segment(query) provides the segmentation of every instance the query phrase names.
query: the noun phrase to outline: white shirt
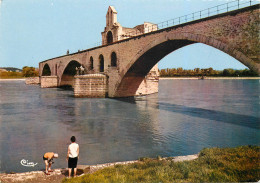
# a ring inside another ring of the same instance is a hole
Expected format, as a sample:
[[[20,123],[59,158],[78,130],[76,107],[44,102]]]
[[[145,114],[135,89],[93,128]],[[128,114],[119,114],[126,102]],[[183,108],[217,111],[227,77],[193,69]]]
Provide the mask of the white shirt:
[[[70,158],[74,158],[78,156],[77,149],[78,151],[79,145],[76,143],[71,143],[68,148],[69,148],[69,156]]]

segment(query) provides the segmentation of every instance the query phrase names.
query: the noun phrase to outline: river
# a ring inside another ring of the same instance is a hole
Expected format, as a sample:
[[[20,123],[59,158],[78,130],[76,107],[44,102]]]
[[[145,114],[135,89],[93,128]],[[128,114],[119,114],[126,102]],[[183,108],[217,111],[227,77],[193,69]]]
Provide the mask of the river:
[[[135,98],[115,99],[106,98],[102,99],[82,98],[73,98],[73,91],[56,88],[48,88],[42,89],[38,86],[25,85],[24,81],[0,81],[0,172],[21,172],[45,169],[42,157],[45,152],[57,152],[60,156],[55,161],[54,168],[62,168],[67,167],[66,156],[71,135],[76,136],[80,149],[79,164],[95,164],[120,161],[135,160],[141,157],[172,156],[178,156],[198,153],[202,149],[208,147],[233,147],[243,145],[260,145],[260,95],[260,80],[159,80],[159,93]],[[21,159],[33,166],[26,167],[21,164]]]

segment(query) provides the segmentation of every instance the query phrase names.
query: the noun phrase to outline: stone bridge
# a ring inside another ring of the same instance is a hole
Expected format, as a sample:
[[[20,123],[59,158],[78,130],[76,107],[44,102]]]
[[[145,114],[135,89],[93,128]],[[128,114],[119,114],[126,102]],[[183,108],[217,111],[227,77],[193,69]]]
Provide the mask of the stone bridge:
[[[105,29],[102,33],[102,46],[97,47],[71,54],[69,54],[44,61],[39,63],[41,83],[41,87],[58,87],[66,85],[75,85],[75,79],[83,78],[85,76],[75,77],[76,72],[75,68],[81,65],[85,68],[87,74],[103,74],[106,78],[105,82],[107,86],[106,90],[108,97],[124,97],[153,93],[158,91],[158,72],[157,63],[168,54],[180,48],[196,43],[202,43],[213,47],[226,53],[233,57],[250,69],[260,74],[259,37],[259,4],[205,18],[158,30],[156,25],[151,23],[146,23],[137,26],[131,29],[122,27],[117,21],[117,13],[115,9],[110,6],[106,15],[107,20]],[[137,35],[132,37],[126,33],[135,30]],[[147,30],[147,26],[152,26],[154,30]],[[90,82],[90,79],[83,81]]]

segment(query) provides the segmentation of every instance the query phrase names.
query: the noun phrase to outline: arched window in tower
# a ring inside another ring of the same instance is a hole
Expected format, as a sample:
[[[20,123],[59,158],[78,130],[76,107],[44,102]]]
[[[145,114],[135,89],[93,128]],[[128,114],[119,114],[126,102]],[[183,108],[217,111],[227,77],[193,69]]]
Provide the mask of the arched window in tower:
[[[90,58],[90,68],[89,66],[90,70],[92,70],[94,69],[94,63],[92,55]]]
[[[117,57],[115,52],[112,52],[111,57],[111,67],[116,67],[117,65]]]
[[[107,44],[109,44],[113,42],[113,36],[111,31],[110,30],[107,34]]]
[[[102,54],[99,56],[99,68],[100,72],[104,72],[104,58]]]

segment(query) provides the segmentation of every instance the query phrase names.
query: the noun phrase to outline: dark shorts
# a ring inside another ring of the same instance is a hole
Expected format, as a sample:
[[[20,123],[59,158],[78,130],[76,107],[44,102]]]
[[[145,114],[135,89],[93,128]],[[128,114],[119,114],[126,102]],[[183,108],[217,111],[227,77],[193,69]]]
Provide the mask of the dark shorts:
[[[44,160],[48,160],[48,158],[45,158],[43,155],[43,160],[46,161]]]
[[[68,164],[68,168],[76,168],[77,166],[78,157],[72,158],[69,157]]]

